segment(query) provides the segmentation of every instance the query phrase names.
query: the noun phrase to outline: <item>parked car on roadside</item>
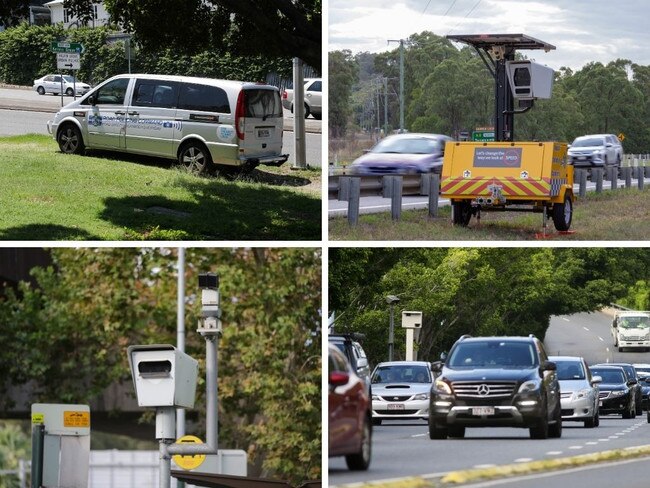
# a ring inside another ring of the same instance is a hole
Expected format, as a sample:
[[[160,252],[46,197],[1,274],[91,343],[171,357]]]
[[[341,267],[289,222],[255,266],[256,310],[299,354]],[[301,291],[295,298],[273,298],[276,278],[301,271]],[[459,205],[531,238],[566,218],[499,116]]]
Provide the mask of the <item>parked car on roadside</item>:
[[[584,426],[588,428],[598,427],[599,423],[599,389],[598,385],[602,379],[597,376],[592,376],[584,358],[568,356],[550,356],[549,360],[555,363],[557,367],[557,374],[560,385],[561,396],[562,416],[563,421],[579,421],[584,422]]]
[[[626,419],[630,419],[636,417],[635,394],[635,388],[636,380],[628,378],[623,368],[619,366],[604,365],[600,366],[596,365],[590,367],[592,375],[601,377],[602,381],[599,385],[599,415],[619,414]]]
[[[372,374],[372,420],[374,425],[380,425],[383,420],[428,419],[429,397],[432,381],[430,363],[419,361],[394,361],[378,363]]]
[[[578,137],[573,141],[568,150],[568,158],[570,163],[577,167],[593,167],[620,166],[623,154],[623,149],[620,141],[617,136],[610,134],[596,134],[594,135],[587,135]]]
[[[372,429],[370,402],[365,385],[361,379],[357,376],[341,351],[336,347],[330,344],[328,348],[329,355],[328,364],[329,371],[328,378],[329,389],[328,402],[328,430],[329,434],[328,451],[328,457],[345,456],[347,467],[352,470],[367,470],[371,461]]]
[[[397,175],[431,173],[441,174],[444,155],[445,144],[454,140],[448,136],[437,134],[411,133],[391,135],[383,139],[371,149],[352,163],[349,170],[355,175]]]
[[[75,93],[75,89],[77,95],[83,95],[91,89],[90,85],[79,80],[75,80],[71,75],[49,74],[38,79],[34,80],[33,88],[39,95],[43,95],[46,93],[51,93],[55,95],[62,93],[68,96],[73,96]]]
[[[304,95],[305,117],[306,118],[311,114],[314,119],[320,120],[322,117],[322,78],[304,78]],[[282,103],[284,108],[294,112],[294,90],[288,88],[283,90],[282,95]]]

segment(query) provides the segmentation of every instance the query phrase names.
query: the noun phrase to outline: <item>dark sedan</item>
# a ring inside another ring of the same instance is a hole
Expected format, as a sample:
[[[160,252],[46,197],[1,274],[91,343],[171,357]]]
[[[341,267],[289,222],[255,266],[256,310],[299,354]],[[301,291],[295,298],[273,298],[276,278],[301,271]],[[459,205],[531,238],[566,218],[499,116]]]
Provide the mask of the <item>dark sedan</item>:
[[[600,392],[599,397],[599,415],[614,414],[621,414],[623,418],[629,419],[636,417],[636,411],[634,391],[633,387],[636,385],[636,380],[632,379],[628,380],[622,367],[618,366],[594,366],[590,368],[592,375],[601,377],[602,381],[599,385]]]
[[[444,149],[446,142],[454,140],[447,136],[435,134],[414,134],[398,134],[387,137],[381,141],[368,152],[354,161],[351,166],[351,171],[358,175],[395,175],[429,173],[434,172],[440,174],[441,172],[444,154]]]

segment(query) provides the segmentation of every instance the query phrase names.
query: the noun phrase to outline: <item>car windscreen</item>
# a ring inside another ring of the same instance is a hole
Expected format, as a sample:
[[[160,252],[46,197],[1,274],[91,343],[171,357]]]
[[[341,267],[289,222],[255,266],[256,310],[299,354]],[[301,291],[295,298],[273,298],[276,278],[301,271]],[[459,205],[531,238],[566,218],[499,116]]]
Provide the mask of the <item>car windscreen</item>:
[[[372,150],[373,153],[389,153],[412,154],[428,154],[440,151],[440,142],[432,139],[422,138],[387,138],[378,143]]]
[[[371,382],[374,384],[389,383],[431,383],[430,370],[425,365],[387,365],[385,366],[380,366],[374,371]]]
[[[245,113],[246,117],[261,118],[278,117],[282,117],[282,107],[279,92],[275,90],[261,89],[248,89],[245,91],[246,95],[246,104]]]
[[[533,344],[526,342],[505,341],[492,340],[488,341],[475,341],[457,344],[449,356],[446,366],[452,368],[468,368],[472,369],[477,368],[530,368],[538,366]]]
[[[624,329],[645,328],[650,328],[650,318],[642,316],[635,317],[629,316],[631,317],[624,317],[620,319],[619,326]]]
[[[593,376],[600,376],[602,379],[602,383],[609,384],[620,384],[625,383],[624,373],[620,370],[606,370],[592,369],[591,371]]]
[[[585,372],[582,363],[578,361],[562,361],[554,360],[557,366],[557,370],[558,380],[585,380]]]
[[[604,146],[605,142],[603,138],[586,138],[582,139],[577,139],[572,143],[571,147],[585,147]]]

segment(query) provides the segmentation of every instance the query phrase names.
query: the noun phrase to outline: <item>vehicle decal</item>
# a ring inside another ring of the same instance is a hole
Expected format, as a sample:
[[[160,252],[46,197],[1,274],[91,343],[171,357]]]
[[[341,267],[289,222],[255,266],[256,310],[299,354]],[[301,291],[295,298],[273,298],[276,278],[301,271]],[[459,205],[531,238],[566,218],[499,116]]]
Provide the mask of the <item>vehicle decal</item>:
[[[464,178],[444,179],[441,188],[441,193],[448,197],[484,195],[490,195],[490,191],[488,187],[492,185],[498,185],[502,187],[504,196],[549,196],[551,191],[551,180],[547,178],[543,178],[538,180],[528,178],[524,179],[509,177],[501,178],[478,178],[468,179]]]
[[[88,113],[88,125],[97,127],[101,126],[112,127],[126,125],[127,128],[143,130],[159,131],[164,128],[167,129],[172,128],[178,130],[182,130],[182,121],[161,119],[141,119],[137,117],[126,117],[118,115],[100,115]]]
[[[235,130],[233,126],[229,125],[222,125],[217,128],[217,137],[221,140],[227,142],[231,142],[235,137]]]

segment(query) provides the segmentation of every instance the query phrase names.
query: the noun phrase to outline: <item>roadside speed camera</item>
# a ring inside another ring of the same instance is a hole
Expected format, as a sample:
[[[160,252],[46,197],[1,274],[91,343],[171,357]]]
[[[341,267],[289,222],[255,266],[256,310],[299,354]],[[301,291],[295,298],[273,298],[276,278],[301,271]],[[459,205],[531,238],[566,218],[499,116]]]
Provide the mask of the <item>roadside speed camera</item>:
[[[416,311],[402,311],[402,328],[411,329],[421,329],[422,325],[422,312]]]
[[[179,407],[190,408],[194,407],[198,372],[198,361],[171,345],[136,345],[127,347],[128,357],[137,397],[138,405],[142,407]]]
[[[515,99],[522,100],[545,99],[551,98],[552,88],[554,80],[554,70],[548,67],[528,60],[522,61],[506,61],[506,68],[512,94]]]

